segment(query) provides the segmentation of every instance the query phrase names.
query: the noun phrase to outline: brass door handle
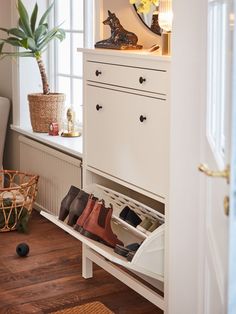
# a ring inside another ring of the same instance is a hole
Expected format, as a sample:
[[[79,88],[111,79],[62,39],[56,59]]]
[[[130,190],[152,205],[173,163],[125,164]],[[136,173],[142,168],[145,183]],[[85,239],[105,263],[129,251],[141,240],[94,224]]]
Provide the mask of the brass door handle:
[[[224,212],[226,216],[229,216],[230,206],[230,200],[229,196],[225,196],[224,199]]]
[[[228,164],[225,169],[221,171],[214,171],[209,169],[207,165],[203,164],[200,164],[198,168],[199,171],[204,173],[206,175],[212,177],[226,178],[228,185],[230,181],[230,167]]]

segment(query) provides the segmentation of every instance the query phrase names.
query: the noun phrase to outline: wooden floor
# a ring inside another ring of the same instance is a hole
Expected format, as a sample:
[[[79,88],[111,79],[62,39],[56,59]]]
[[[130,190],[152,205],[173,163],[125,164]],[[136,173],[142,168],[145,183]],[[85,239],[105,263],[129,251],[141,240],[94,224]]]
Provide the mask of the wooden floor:
[[[16,313],[20,314],[29,313],[48,313],[51,311],[70,307],[94,301],[100,301],[115,313],[139,314],[142,313],[154,313],[161,314],[163,312],[129,288],[97,266],[94,267],[94,278],[85,280],[81,277],[81,246],[79,241],[73,238],[62,230],[42,217],[35,211],[30,222],[30,231],[28,235],[15,232],[0,233],[0,314],[9,313]],[[16,245],[21,242],[25,242],[29,244],[30,250],[29,256],[25,258],[18,257],[15,252]]]

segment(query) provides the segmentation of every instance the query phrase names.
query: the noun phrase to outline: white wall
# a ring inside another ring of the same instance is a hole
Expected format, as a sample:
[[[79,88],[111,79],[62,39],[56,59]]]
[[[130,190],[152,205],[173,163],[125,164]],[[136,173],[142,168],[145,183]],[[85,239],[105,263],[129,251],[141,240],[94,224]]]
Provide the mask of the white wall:
[[[12,93],[11,76],[11,60],[6,58],[7,59],[1,60],[0,61],[0,95],[6,97],[11,98]],[[2,0],[0,0],[0,9],[1,7],[0,14],[0,27],[7,28],[11,27],[10,26],[10,22],[11,10],[10,1]],[[1,36],[4,35],[3,31],[2,33],[1,31]]]
[[[5,152],[4,157],[4,168],[9,169],[17,169],[19,165],[19,146],[17,136],[14,132],[8,130],[6,138]],[[0,95],[9,98],[12,102],[12,60],[10,59],[6,58],[0,61]],[[4,0],[0,0],[0,26],[6,28],[10,28],[11,18],[11,2]],[[12,121],[12,115],[9,120]],[[1,36],[5,33],[1,32]]]

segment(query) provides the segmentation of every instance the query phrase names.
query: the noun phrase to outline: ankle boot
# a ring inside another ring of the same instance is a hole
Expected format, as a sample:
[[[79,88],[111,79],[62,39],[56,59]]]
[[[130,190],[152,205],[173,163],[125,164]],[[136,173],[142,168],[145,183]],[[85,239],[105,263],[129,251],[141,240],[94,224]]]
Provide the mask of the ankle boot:
[[[71,204],[69,210],[69,216],[67,224],[70,226],[76,225],[75,224],[77,220],[81,215],[86,206],[87,202],[88,202],[89,194],[82,190],[80,190],[80,191],[74,199]]]
[[[112,211],[113,211],[112,207],[108,208],[104,206],[103,202],[97,201],[91,213],[84,223],[83,227],[83,231],[82,234],[87,237],[107,245],[114,248],[117,244],[122,245],[124,245],[122,241],[121,242],[113,232],[111,226]]]
[[[59,219],[63,221],[65,220],[69,213],[69,208],[72,202],[78,193],[79,193],[80,189],[72,185],[69,190],[65,197],[63,199],[61,203],[59,215]]]
[[[80,216],[77,220],[76,225],[75,223],[74,229],[81,233],[82,233],[84,223],[89,216],[93,209],[97,198],[96,198],[91,194],[88,199],[88,201],[85,208]]]

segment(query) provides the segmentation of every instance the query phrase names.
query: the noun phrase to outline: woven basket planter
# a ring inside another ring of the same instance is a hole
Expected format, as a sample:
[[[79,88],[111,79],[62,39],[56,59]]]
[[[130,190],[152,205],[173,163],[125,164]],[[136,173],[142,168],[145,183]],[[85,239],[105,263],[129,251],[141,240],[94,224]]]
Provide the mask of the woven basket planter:
[[[0,232],[5,232],[14,230],[19,229],[20,225],[23,221],[27,224],[29,216],[32,212],[33,204],[35,200],[37,192],[37,185],[39,176],[17,171],[9,170],[1,170],[0,173]]]
[[[41,94],[34,93],[36,94],[28,94],[28,98],[30,113],[31,123],[33,131],[36,132],[47,133],[49,130],[49,124],[56,121],[59,125],[59,129],[61,127],[62,123],[63,114],[64,108],[65,94],[57,93],[52,93],[48,95]]]

